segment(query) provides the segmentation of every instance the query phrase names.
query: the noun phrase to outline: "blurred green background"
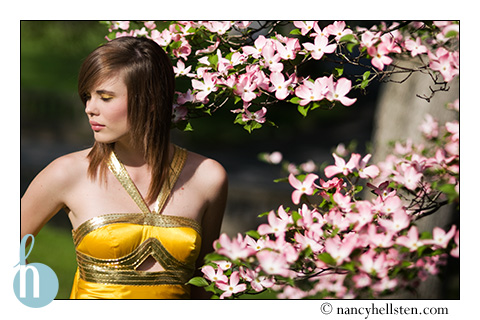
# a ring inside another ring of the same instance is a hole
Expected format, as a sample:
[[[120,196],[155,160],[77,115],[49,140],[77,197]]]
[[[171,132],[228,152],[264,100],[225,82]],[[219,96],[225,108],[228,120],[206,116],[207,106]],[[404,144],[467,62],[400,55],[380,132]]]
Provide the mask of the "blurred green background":
[[[271,166],[258,161],[258,153],[263,152],[281,151],[286,159],[299,164],[311,159],[318,163],[330,161],[332,148],[341,142],[357,141],[360,148],[370,139],[377,91],[374,85],[366,96],[357,96],[358,102],[350,108],[337,107],[330,111],[316,110],[307,118],[303,118],[293,105],[282,103],[276,105],[269,116],[280,128],[266,127],[249,134],[240,126],[232,124],[236,116],[227,109],[221,108],[213,116],[192,121],[194,131],[187,133],[173,131],[173,141],[193,151],[218,160],[226,169],[229,175],[230,191],[222,231],[230,235],[252,229],[262,222],[256,215],[276,208],[281,204],[289,205],[291,190],[287,184],[277,184],[272,181],[284,175],[280,168]],[[49,162],[62,155],[90,146],[93,142],[91,132],[81,103],[76,92],[78,70],[83,60],[94,48],[105,42],[106,27],[97,21],[21,21],[21,196],[30,182]],[[29,262],[41,262],[51,267],[59,277],[60,287],[57,299],[68,299],[76,266],[74,250],[71,234],[71,226],[65,213],[61,211],[49,222],[36,238],[35,247],[29,258]]]
[[[79,119],[83,119],[83,107],[76,95],[77,74],[83,58],[95,47],[104,42],[105,28],[96,21],[21,21],[21,142],[22,146],[21,159],[21,195],[26,186],[44,165],[64,151],[53,147],[57,144],[66,145],[73,139],[72,151],[88,133],[84,130],[76,130],[80,125]],[[41,262],[51,267],[59,278],[60,285],[57,299],[65,299],[69,297],[73,276],[76,269],[76,261],[70,228],[59,218],[57,222],[53,221],[45,226],[37,236],[28,262]]]

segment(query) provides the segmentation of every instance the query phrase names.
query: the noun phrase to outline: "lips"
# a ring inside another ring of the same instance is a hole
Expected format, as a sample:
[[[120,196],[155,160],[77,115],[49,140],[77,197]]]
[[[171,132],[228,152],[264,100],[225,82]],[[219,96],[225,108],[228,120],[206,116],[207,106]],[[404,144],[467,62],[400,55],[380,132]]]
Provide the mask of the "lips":
[[[90,124],[93,131],[99,131],[105,127],[105,126],[101,124],[94,121],[90,121]]]

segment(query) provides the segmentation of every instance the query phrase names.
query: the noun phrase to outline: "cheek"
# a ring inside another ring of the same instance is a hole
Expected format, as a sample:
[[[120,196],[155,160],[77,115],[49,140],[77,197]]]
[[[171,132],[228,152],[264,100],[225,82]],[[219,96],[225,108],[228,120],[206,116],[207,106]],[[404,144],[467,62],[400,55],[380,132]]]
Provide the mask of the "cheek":
[[[128,109],[126,105],[119,105],[110,110],[109,115],[111,120],[120,123],[125,124],[129,121],[127,121],[128,115]]]

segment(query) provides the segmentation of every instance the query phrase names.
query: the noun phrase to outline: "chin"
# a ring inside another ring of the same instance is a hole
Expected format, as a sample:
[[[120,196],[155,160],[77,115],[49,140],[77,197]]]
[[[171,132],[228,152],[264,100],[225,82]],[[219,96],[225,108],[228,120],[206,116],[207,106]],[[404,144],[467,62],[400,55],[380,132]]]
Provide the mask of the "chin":
[[[95,132],[94,134],[94,138],[96,142],[101,143],[108,144],[117,142],[120,140],[124,139],[126,135],[119,135],[121,136],[114,135],[116,136],[111,135],[103,134],[100,132]]]
[[[94,135],[94,140],[99,143],[102,143],[107,144],[117,142],[115,141],[119,140],[112,137],[109,137],[96,133]]]

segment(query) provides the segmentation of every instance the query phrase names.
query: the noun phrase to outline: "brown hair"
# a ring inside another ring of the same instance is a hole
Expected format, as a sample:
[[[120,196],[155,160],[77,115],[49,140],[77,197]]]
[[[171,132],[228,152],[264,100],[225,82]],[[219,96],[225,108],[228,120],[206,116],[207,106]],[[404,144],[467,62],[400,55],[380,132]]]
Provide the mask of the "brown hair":
[[[78,92],[82,101],[86,105],[87,97],[96,85],[117,74],[123,75],[128,95],[128,120],[131,132],[133,143],[144,151],[146,161],[152,169],[152,178],[146,201],[151,202],[158,196],[164,181],[168,181],[169,163],[169,150],[170,132],[175,81],[172,65],[169,58],[160,46],[152,40],[146,38],[122,37],[111,41],[95,49],[85,60],[80,68],[78,86]],[[99,173],[104,176],[107,170],[106,163],[107,158],[113,150],[114,144],[108,144],[95,142],[92,149],[88,155],[89,163],[88,173],[91,178],[95,179]]]

